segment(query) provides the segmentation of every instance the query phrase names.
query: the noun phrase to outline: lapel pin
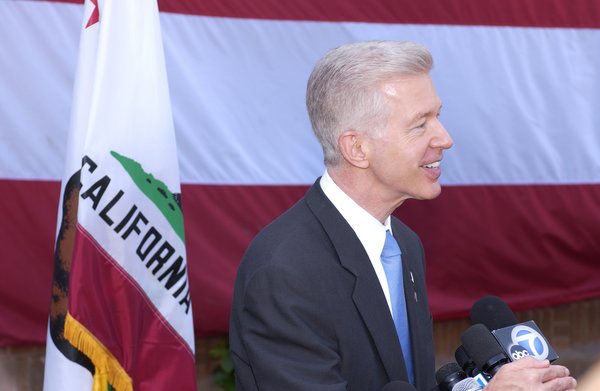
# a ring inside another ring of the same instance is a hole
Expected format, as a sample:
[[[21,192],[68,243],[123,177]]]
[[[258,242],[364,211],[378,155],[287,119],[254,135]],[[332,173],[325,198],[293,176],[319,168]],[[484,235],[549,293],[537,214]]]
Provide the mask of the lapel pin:
[[[412,271],[410,271],[410,278],[412,283],[414,294],[415,303],[416,302],[418,302],[418,297],[416,288],[415,283],[414,277]]]

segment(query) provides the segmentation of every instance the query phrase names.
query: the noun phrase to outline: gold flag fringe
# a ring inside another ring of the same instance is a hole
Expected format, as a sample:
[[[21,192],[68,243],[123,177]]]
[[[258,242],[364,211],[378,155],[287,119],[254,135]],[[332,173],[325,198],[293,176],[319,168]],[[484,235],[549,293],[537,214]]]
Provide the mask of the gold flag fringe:
[[[109,383],[115,391],[133,391],[132,380],[124,369],[108,349],[86,328],[67,312],[64,329],[64,335],[66,339],[84,354],[89,357],[95,367],[93,391],[107,391]]]

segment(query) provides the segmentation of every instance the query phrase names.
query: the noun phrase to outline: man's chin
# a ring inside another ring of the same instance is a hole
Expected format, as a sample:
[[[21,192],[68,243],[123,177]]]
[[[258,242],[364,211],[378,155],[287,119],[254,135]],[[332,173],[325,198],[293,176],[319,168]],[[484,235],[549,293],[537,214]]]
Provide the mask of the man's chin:
[[[442,188],[438,183],[437,186],[435,186],[423,192],[420,196],[421,197],[415,197],[416,199],[423,200],[432,200],[438,197],[441,193]]]

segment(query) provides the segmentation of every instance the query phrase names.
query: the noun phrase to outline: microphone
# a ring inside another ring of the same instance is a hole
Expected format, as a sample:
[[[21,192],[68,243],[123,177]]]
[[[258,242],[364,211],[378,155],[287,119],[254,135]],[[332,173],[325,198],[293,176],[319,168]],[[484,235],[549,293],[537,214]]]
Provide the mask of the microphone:
[[[389,383],[388,383],[383,387],[381,391],[417,391],[417,389],[412,385],[404,381],[393,381]]]
[[[550,345],[545,337],[534,321],[529,321],[522,323],[518,323],[516,317],[505,301],[495,296],[485,296],[476,302],[473,306],[471,312],[471,323],[482,323],[489,329],[512,362],[527,356],[532,356],[537,359],[542,360],[547,359],[551,362],[555,361],[559,356]]]
[[[456,349],[455,353],[455,357],[456,361],[464,371],[466,375],[471,377],[476,375],[478,371],[476,365],[466,351],[462,345]]]
[[[467,377],[456,384],[452,389],[452,391],[475,391],[482,390],[483,388],[484,387],[473,378],[471,377]]]
[[[483,324],[478,323],[468,328],[463,334],[461,338],[462,344],[467,353],[472,359],[478,368],[482,371],[486,373],[491,377],[495,375],[501,366],[509,362],[510,360],[495,338]]]
[[[514,325],[518,322],[517,318],[506,302],[496,296],[484,296],[474,303],[471,310],[470,315],[471,324],[475,324],[480,323],[485,325],[490,331]]]
[[[483,389],[487,385],[489,378],[485,373],[480,371],[465,349],[461,344],[455,351],[455,357],[456,361],[461,367],[468,377],[467,379],[473,379],[468,382],[472,384],[463,386],[471,388],[476,386],[471,382],[475,382],[479,388],[479,389]],[[458,383],[455,387],[459,387]],[[466,379],[461,382],[466,382]]]
[[[436,380],[438,387],[440,391],[452,391],[455,385],[467,377],[467,376],[457,363],[448,363],[439,368],[436,374]]]
[[[484,296],[474,303],[471,309],[470,316],[471,324],[475,324],[480,323],[486,326],[491,331],[516,324],[518,322],[516,317],[505,301],[495,296]],[[455,357],[456,361],[461,367],[468,377],[472,377],[477,375],[479,371],[473,360],[468,354],[462,345],[455,350]]]

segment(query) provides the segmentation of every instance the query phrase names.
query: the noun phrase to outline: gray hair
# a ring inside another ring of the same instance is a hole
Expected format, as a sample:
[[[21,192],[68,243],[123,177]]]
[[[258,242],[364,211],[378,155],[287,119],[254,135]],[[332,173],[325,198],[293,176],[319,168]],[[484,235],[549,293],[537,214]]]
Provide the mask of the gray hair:
[[[388,106],[385,97],[379,88],[382,84],[395,78],[429,73],[433,65],[432,57],[429,51],[421,45],[413,42],[387,41],[368,41],[348,44],[331,50],[317,63],[309,78],[307,86],[306,103],[313,130],[323,149],[325,165],[336,166],[341,159],[337,141],[340,134],[349,129],[354,129],[360,132],[369,131],[379,132],[386,124],[388,113]]]

